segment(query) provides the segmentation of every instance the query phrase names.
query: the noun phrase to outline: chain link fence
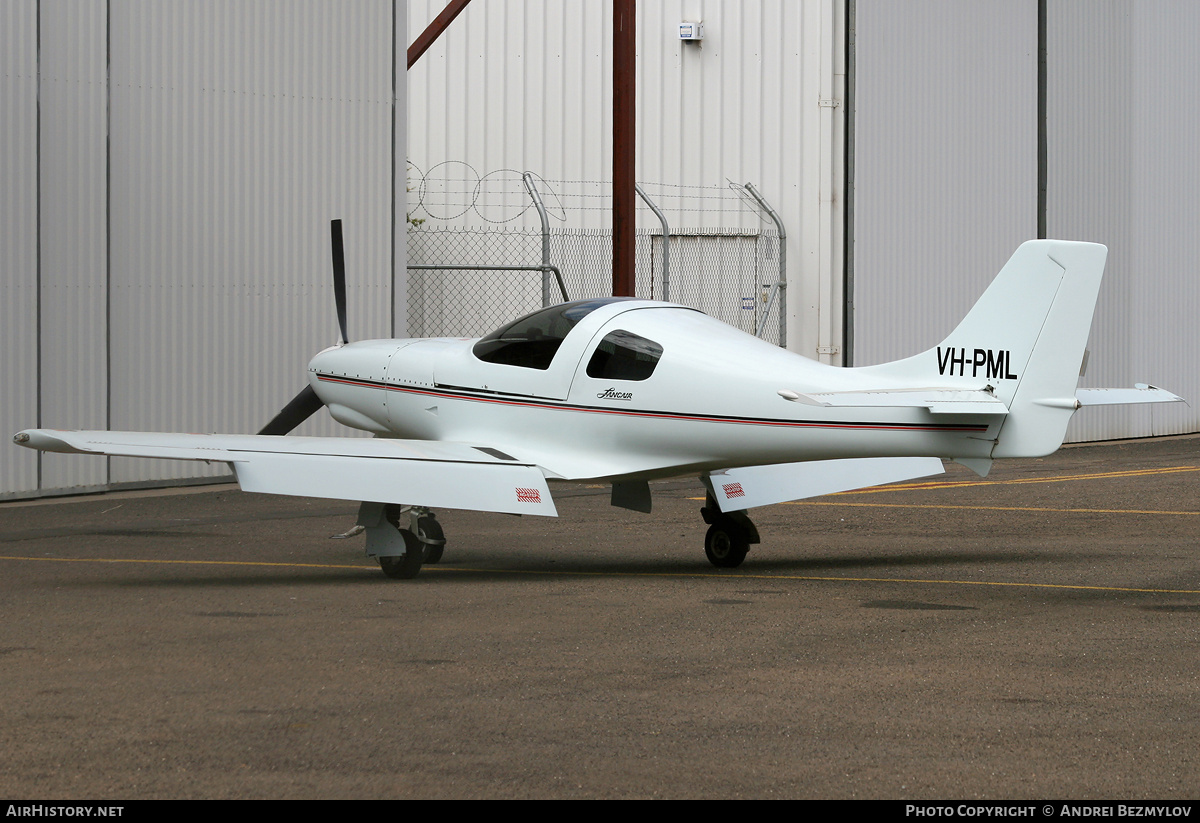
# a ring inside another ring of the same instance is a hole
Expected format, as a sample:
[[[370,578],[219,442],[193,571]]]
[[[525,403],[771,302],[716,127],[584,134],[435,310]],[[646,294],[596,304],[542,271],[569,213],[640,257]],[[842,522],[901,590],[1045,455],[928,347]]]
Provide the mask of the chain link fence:
[[[779,278],[778,233],[772,229],[754,233],[681,230],[670,234],[671,262],[667,295],[670,301],[693,307],[753,335],[761,327],[764,339],[779,345],[781,299],[769,301],[770,291]],[[436,270],[409,270],[408,299],[408,329],[411,336],[477,337],[518,316],[535,310],[542,305],[542,275],[536,271]],[[408,231],[409,264],[488,265],[537,265],[541,258],[542,232],[534,229],[468,229],[419,226]],[[610,230],[558,229],[550,231],[551,262],[560,268],[571,300],[609,295],[612,288],[612,234]],[[636,297],[664,300],[662,273],[662,234],[640,229],[636,246]]]
[[[782,294],[771,292],[784,284],[779,230],[762,227],[762,219],[743,187],[674,187],[657,184],[655,201],[671,204],[663,211],[713,222],[713,216],[736,227],[669,228],[669,275],[664,278],[662,229],[639,229],[637,235],[635,296],[684,304],[782,347]],[[548,239],[548,262],[561,270],[569,299],[607,296],[612,290],[612,231],[608,228],[574,228],[544,224],[543,228],[514,225],[512,215],[533,214],[531,192],[518,196],[516,172],[506,173],[502,199],[483,184],[496,188],[497,172],[471,182],[470,173],[461,170],[454,172],[468,178],[451,186],[428,176],[420,182],[415,224],[408,229],[408,262],[410,266],[535,266],[543,263],[543,239]],[[410,269],[408,273],[408,333],[413,336],[477,337],[543,305],[543,273],[526,271]],[[550,217],[563,224],[569,212],[577,212],[578,222],[591,222],[594,212],[605,209],[603,184],[587,181],[545,181],[538,178],[539,195],[546,198]],[[444,225],[444,221],[461,217],[469,209],[486,224],[474,227]],[[557,283],[549,291],[559,300]],[[434,200],[429,192],[437,191],[441,200]]]

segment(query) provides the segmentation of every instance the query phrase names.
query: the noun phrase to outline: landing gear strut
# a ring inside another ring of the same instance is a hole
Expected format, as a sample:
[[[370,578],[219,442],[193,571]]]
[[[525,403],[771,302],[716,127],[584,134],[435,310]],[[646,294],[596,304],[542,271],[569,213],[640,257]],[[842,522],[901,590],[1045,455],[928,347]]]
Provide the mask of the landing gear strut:
[[[705,553],[711,563],[718,568],[736,568],[743,562],[752,544],[758,544],[760,540],[757,529],[744,511],[724,512],[720,511],[713,496],[708,494],[705,506],[700,510],[705,523],[710,525],[705,538]]]

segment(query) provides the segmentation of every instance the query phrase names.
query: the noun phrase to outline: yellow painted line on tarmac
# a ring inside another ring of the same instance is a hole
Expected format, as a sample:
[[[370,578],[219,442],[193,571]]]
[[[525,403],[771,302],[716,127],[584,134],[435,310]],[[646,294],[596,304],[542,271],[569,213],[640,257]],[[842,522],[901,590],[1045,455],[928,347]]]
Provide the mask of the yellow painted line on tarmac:
[[[186,565],[238,566],[284,567],[299,568],[344,569],[370,569],[371,567],[363,565],[345,565],[283,562],[247,561],[182,560],[121,558],[76,558],[25,556],[0,556],[0,560],[10,560],[66,562],[114,563],[166,565],[171,564]]]
[[[739,577],[751,577],[760,579],[799,580],[831,582],[857,582],[921,584],[1026,588],[1144,593],[1181,594],[1200,594],[1200,590],[1186,590],[1088,585],[1076,584],[1054,584],[1048,583],[958,580],[908,578],[831,577],[784,575],[739,575]]]
[[[625,572],[546,570],[427,566],[421,573],[461,573],[551,576],[647,578],[690,578],[736,582],[748,580],[907,584],[998,587],[1164,594],[1200,594],[1200,590],[1151,588],[1025,582],[984,581],[948,579],[857,577],[753,573],[734,570],[703,572]],[[312,568],[375,571],[373,567],[364,565],[289,563],[257,561],[159,560],[110,558],[67,558],[24,556],[0,556],[0,560],[181,565]]]
[[[1034,478],[1019,478],[1007,480],[993,480],[931,481],[915,483],[902,483],[884,486],[880,486],[835,493],[839,495],[868,494],[901,490],[918,490],[980,486],[991,486],[1021,484],[1063,482],[1082,480],[1121,478],[1200,471],[1200,466],[1162,467],[1160,468],[1116,471]]]
[[[1200,471],[1200,466],[1184,466],[1055,476],[1042,478],[1021,478],[1006,480],[933,481],[914,483],[901,483],[833,493],[822,497],[832,497],[916,490],[932,490],[976,486],[993,486],[1017,484],[1064,482],[1083,480],[1124,478]],[[1083,513],[1198,516],[1199,511],[1168,510],[1112,509],[1000,506],[872,503],[856,503],[813,500],[787,501],[786,505],[831,506],[935,509],[1065,513]],[[694,497],[689,499],[701,501],[706,498]]]
[[[844,507],[915,509],[934,509],[976,511],[995,511],[1061,513],[1161,515],[1200,516],[1200,511],[1176,510],[1108,509],[1090,508],[1070,508],[1018,506],[953,505],[947,504],[851,502],[812,500],[785,501],[782,505]],[[697,501],[702,501],[706,498],[688,498]]]
[[[859,507],[874,508],[931,509],[979,511],[1001,511],[1024,512],[1111,514],[1169,515],[1200,516],[1199,511],[1171,510],[1109,509],[1087,508],[1073,508],[965,505],[925,504],[865,503],[829,501],[830,502],[802,500],[786,502],[782,505]]]
[[[750,580],[891,583],[1038,588],[1138,593],[1185,594],[1200,594],[1200,590],[1185,590],[1065,584],[904,578],[845,577],[782,574],[759,574],[734,571],[699,573],[675,572],[608,572],[463,568],[444,568],[433,569],[433,571],[539,575],[552,576],[649,577],[724,579],[730,581]]]

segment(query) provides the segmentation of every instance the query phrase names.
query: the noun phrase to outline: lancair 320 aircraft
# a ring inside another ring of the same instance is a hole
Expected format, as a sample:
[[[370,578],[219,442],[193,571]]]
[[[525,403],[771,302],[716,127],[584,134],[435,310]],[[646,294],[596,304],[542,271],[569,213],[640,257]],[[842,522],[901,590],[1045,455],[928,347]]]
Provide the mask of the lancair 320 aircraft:
[[[340,220],[333,223],[334,282],[341,342],[315,355],[309,365],[308,386],[256,436],[26,429],[14,437],[21,446],[48,451],[228,462],[245,491],[363,501],[357,523],[366,530],[367,551],[390,577],[410,578],[441,557],[445,537],[431,509],[440,507],[556,516],[548,479],[611,482],[613,506],[651,511],[650,479],[698,474],[707,488],[705,554],[717,567],[737,567],[760,536],[745,510],[753,507],[941,473],[943,458],[958,461],[984,476],[994,458],[1046,456],[1061,445],[1069,419],[1080,405],[1176,401],[1182,399],[1159,388],[1075,389],[1107,254],[1104,245],[1039,239],[1022,244],[959,326],[937,347],[908,359],[862,368],[835,368],[776,347],[687,307],[641,299],[603,298],[561,303],[524,316],[480,339],[400,339],[347,342]],[[284,436],[323,406],[343,425],[373,433],[375,438]]]

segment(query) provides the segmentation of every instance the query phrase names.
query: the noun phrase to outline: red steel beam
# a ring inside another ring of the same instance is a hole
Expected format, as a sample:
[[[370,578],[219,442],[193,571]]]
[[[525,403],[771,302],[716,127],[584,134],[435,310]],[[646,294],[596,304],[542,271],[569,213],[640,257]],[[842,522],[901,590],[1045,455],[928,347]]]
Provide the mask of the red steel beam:
[[[466,6],[471,0],[451,0],[442,11],[429,25],[425,30],[410,46],[407,51],[407,65],[410,70],[415,63]]]
[[[636,0],[614,0],[613,144],[613,296],[634,296],[635,278],[636,207],[635,194],[635,96],[636,53],[635,30]]]

